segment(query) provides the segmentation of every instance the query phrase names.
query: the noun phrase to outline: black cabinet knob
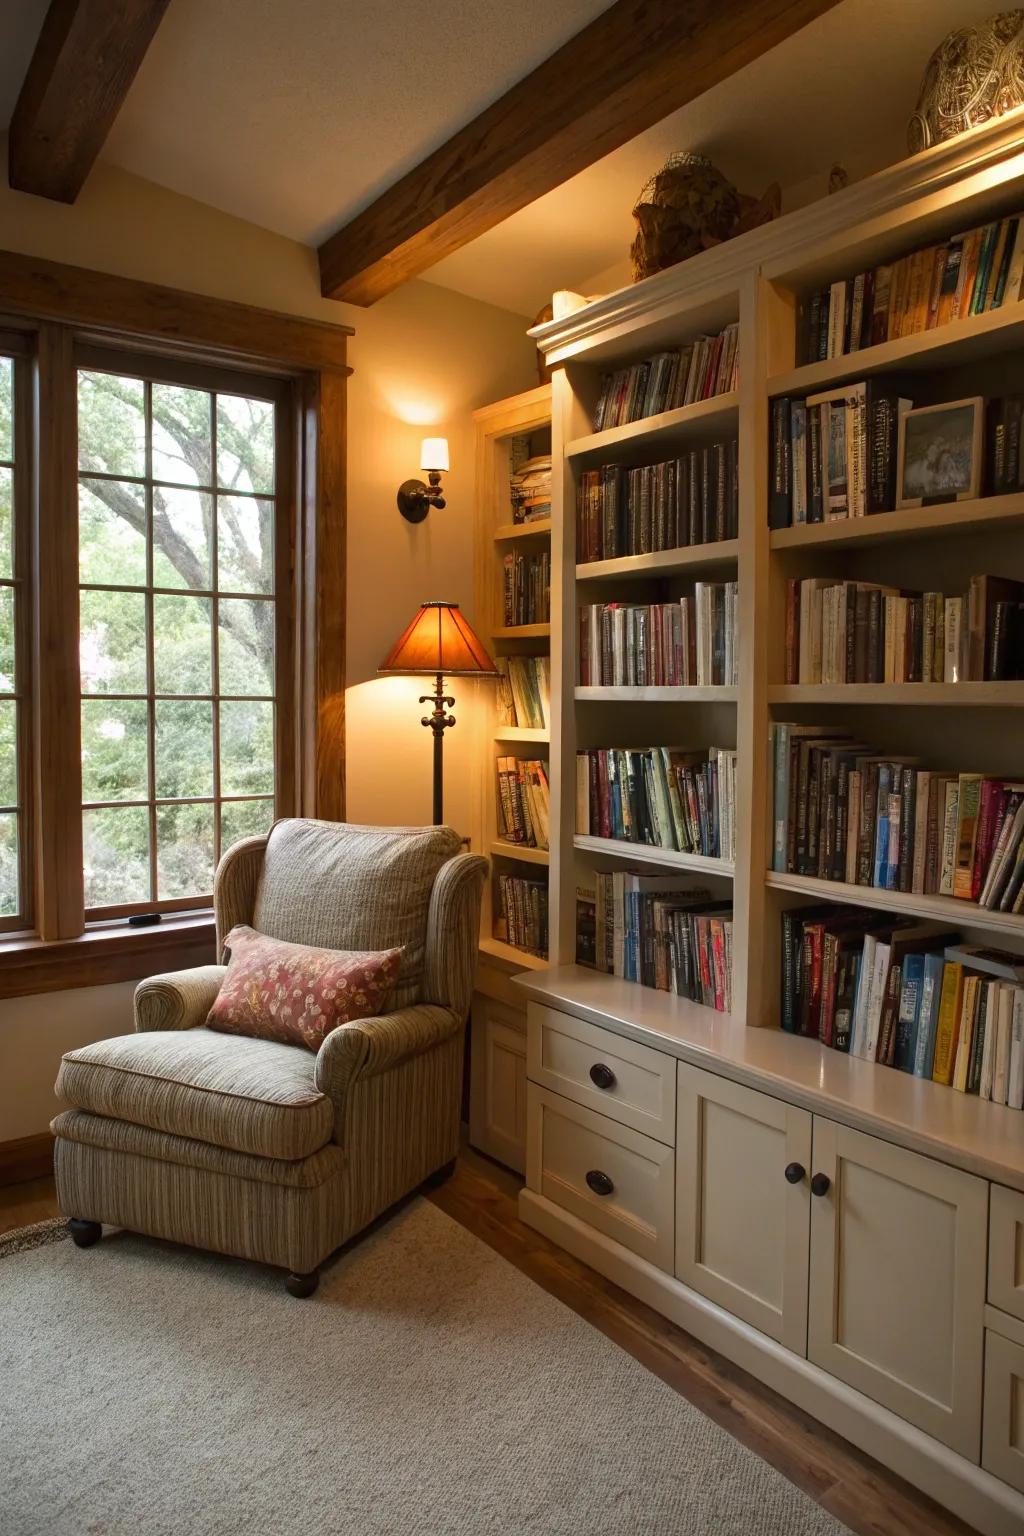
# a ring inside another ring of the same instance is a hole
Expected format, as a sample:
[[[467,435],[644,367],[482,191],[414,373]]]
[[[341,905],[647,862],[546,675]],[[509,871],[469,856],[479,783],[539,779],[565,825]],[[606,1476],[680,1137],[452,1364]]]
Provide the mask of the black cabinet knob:
[[[589,1075],[592,1081],[599,1089],[607,1091],[614,1087],[616,1083],[616,1077],[614,1071],[607,1065],[603,1063],[596,1063],[590,1069]]]
[[[828,1175],[819,1172],[814,1175],[811,1181],[811,1191],[814,1196],[821,1197],[826,1195],[831,1186],[831,1181]]]
[[[614,1191],[614,1185],[612,1179],[605,1173],[599,1170],[591,1170],[586,1173],[586,1181],[591,1190],[599,1196],[608,1196]]]
[[[806,1171],[803,1165],[795,1161],[788,1164],[785,1169],[785,1178],[791,1184],[796,1185],[803,1181],[806,1175]]]

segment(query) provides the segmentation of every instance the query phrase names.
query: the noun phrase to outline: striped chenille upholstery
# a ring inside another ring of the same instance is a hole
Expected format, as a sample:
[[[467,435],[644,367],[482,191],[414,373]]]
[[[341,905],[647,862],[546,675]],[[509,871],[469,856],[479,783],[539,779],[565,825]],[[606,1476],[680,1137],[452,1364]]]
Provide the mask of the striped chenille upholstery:
[[[315,1057],[310,1051],[274,1042],[226,1035],[203,1028],[155,1031],[109,1039],[66,1053],[58,1072],[57,1093],[78,1109],[266,1158],[306,1158],[332,1139],[334,1105],[314,1084]]]
[[[303,820],[277,823],[268,837],[245,839],[227,852],[217,872],[214,895],[218,942],[240,921],[294,942],[341,948],[404,947],[400,985],[387,1014],[341,1026],[328,1035],[317,1055],[301,1048],[207,1031],[203,1026],[224,967],[207,966],[150,978],[136,989],[136,1034],[69,1052],[61,1066],[57,1091],[73,1106],[54,1121],[58,1194],[65,1213],[306,1272],[457,1153],[464,1027],[472,985],[485,860],[457,853],[459,838],[450,828],[372,828]]]
[[[390,1001],[397,1008],[421,999],[428,912],[433,886],[441,866],[460,852],[459,836],[449,827],[380,828],[297,819],[276,823],[267,841],[251,922],[256,931],[288,941],[341,950],[374,951],[402,947],[398,984]]]

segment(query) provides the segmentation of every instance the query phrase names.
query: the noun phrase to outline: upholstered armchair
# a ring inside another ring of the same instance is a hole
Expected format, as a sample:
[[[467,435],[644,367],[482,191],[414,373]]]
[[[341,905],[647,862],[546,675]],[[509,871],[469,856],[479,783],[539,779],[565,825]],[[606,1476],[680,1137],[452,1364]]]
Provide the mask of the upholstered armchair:
[[[472,987],[485,860],[459,852],[459,837],[449,828],[373,828],[308,820],[285,820],[265,837],[245,839],[226,852],[217,871],[214,892],[218,954],[231,927],[241,922],[275,938],[344,951],[401,948],[398,982],[386,1014],[338,1026],[318,1050],[212,1031],[203,1026],[226,968],[212,965],[143,980],[135,994],[135,1032],[69,1052],[61,1063],[56,1093],[71,1106],[54,1120],[57,1195],[78,1246],[91,1246],[104,1223],[285,1268],[291,1294],[308,1295],[316,1288],[321,1261],[409,1191],[450,1167],[457,1150],[465,1021]]]

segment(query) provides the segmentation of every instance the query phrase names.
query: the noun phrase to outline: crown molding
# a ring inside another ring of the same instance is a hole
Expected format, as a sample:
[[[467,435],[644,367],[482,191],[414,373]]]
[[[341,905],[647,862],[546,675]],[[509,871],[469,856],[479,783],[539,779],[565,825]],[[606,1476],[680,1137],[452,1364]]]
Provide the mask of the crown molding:
[[[760,269],[766,276],[778,276],[797,265],[808,247],[821,247],[841,237],[847,242],[875,221],[900,209],[909,223],[928,201],[948,194],[951,188],[981,192],[1024,177],[1024,108],[1020,108],[954,139],[934,146],[820,200],[693,257],[629,287],[620,289],[559,319],[529,329],[549,365],[562,362],[615,333],[650,325],[680,309],[697,309],[739,289],[742,277]]]

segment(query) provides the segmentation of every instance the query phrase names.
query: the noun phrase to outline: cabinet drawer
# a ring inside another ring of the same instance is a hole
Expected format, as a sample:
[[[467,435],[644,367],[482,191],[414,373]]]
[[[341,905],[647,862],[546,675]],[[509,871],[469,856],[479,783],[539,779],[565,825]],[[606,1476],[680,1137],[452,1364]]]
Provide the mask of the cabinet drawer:
[[[995,1184],[991,1188],[989,1235],[988,1300],[994,1306],[1024,1322],[1024,1194]]]
[[[528,1083],[527,1186],[666,1272],[672,1272],[674,1239],[674,1150],[532,1083]]]
[[[1024,1346],[988,1329],[985,1336],[985,1379],[983,1425],[982,1465],[988,1471],[1024,1494]]]
[[[670,1146],[675,1142],[676,1075],[674,1058],[560,1011],[531,1002],[528,1012],[527,1070],[530,1080]]]

